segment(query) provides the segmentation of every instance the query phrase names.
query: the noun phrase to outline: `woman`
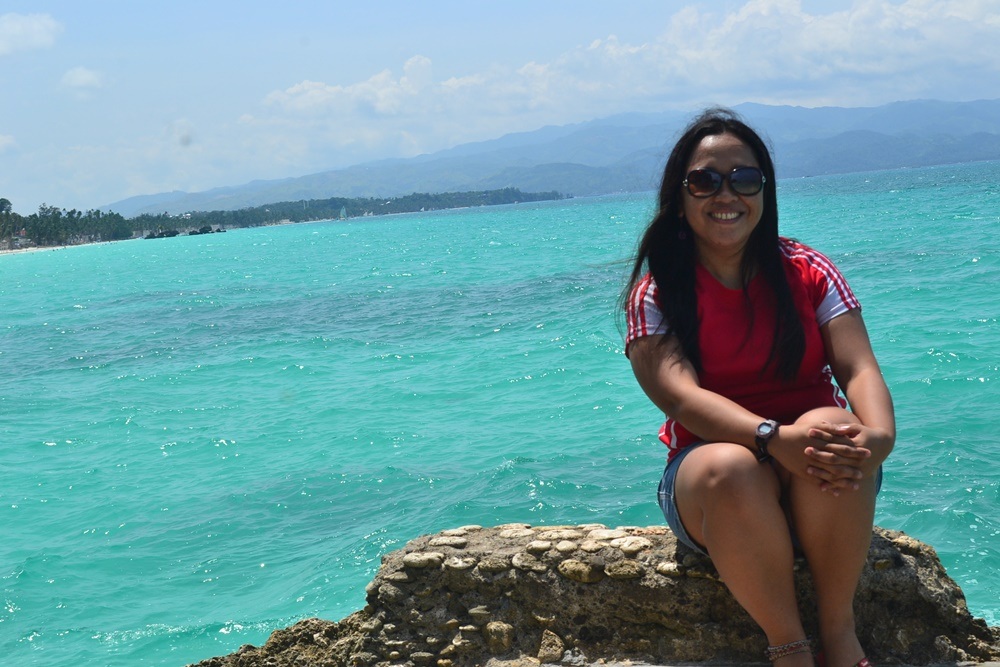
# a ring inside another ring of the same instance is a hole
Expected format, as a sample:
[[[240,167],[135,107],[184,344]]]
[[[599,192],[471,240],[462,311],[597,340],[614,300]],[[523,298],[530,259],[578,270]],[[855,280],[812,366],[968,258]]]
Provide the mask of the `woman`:
[[[668,462],[660,487],[660,505],[677,539],[710,557],[733,595],[765,632],[769,645],[767,656],[782,667],[814,664],[796,602],[792,564],[798,551],[807,559],[815,586],[821,644],[828,667],[869,664],[856,634],[852,601],[869,548],[882,462],[894,446],[895,430],[892,402],[870,344],[857,301],[838,270],[824,255],[779,235],[774,166],[762,139],[730,111],[714,108],[696,119],[677,142],[664,169],[658,210],[642,237],[624,304],[628,322],[626,352],[640,386],[667,418],[659,437],[668,445]]]

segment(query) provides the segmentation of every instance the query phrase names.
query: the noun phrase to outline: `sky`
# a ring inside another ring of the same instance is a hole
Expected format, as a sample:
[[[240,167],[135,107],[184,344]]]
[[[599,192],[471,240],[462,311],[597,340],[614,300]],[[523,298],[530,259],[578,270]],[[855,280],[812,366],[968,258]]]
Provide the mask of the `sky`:
[[[1000,98],[1000,0],[716,0],[710,3],[687,0],[511,0],[483,3],[466,0],[287,0],[281,3],[226,0],[29,0],[0,0],[0,194],[21,214],[33,213],[42,204],[85,211],[136,195],[181,190],[191,192],[252,181],[303,175],[389,157],[407,157],[550,125],[565,125],[624,112],[695,111],[707,105],[748,103],[858,107],[915,99],[959,101]]]

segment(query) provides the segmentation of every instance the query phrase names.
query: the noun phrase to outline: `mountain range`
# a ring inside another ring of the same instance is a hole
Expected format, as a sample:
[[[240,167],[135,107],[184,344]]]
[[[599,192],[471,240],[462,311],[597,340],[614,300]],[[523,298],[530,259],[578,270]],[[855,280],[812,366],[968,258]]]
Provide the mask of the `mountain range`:
[[[494,140],[471,143],[414,158],[384,160],[292,178],[259,181],[191,193],[180,191],[132,197],[101,208],[127,215],[232,210],[278,202],[341,197],[391,197],[418,192],[456,192],[514,187],[526,192],[557,191],[570,197],[655,189],[669,150],[692,114],[678,112],[621,114],[578,124],[545,127],[535,131],[509,134]],[[774,106],[748,103],[733,107],[772,143],[779,178],[786,178],[1000,159],[1000,99],[959,102],[919,100],[862,108]]]

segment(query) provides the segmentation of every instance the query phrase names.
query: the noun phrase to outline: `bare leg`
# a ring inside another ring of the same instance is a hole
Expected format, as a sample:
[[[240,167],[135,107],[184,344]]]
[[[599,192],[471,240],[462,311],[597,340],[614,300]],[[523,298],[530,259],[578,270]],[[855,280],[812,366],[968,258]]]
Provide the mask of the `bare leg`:
[[[782,488],[774,468],[760,464],[747,448],[731,443],[712,443],[692,451],[681,464],[675,486],[678,509],[684,526],[693,539],[706,547],[720,575],[735,598],[764,631],[771,646],[804,639],[805,635],[796,601],[793,570],[794,558],[788,522],[781,504]],[[797,653],[778,660],[780,667],[812,666],[812,656],[808,653]]]
[[[853,604],[857,585],[868,554],[874,517],[875,497],[875,480],[871,478],[861,480],[861,489],[844,491],[838,496],[822,492],[814,482],[792,476],[789,492],[791,514],[800,543],[810,567],[816,592],[821,641],[829,667],[844,667],[855,665],[865,654],[857,638]],[[834,412],[822,417],[833,422],[857,421],[855,417],[845,411]],[[815,412],[803,418],[815,417]]]

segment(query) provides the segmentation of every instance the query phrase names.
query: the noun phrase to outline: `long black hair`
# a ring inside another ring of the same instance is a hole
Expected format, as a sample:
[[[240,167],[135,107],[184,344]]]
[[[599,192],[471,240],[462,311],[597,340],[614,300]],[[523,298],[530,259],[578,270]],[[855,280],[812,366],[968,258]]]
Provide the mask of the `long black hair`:
[[[762,218],[748,239],[741,261],[742,284],[745,295],[752,278],[759,272],[773,292],[776,310],[773,341],[766,365],[775,364],[779,378],[790,380],[797,374],[805,350],[805,337],[784,268],[779,245],[775,171],[770,152],[761,137],[734,112],[724,108],[710,108],[691,122],[675,145],[665,166],[658,197],[658,209],[641,239],[627,286],[622,295],[622,308],[627,308],[630,294],[646,271],[651,273],[658,287],[659,304],[672,334],[676,335],[684,355],[699,373],[702,369],[702,357],[698,342],[698,325],[695,274],[697,255],[694,237],[682,215],[683,203],[682,185],[692,155],[705,136],[728,134],[736,136],[752,150],[765,177]]]

